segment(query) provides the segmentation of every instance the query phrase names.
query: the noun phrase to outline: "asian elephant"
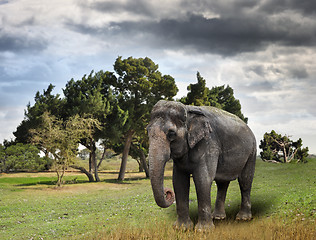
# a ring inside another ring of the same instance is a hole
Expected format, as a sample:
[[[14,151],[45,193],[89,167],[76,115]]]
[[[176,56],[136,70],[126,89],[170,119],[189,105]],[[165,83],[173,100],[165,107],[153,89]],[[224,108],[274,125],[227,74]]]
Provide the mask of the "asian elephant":
[[[160,100],[152,109],[150,122],[147,128],[149,139],[149,170],[151,183],[154,196],[157,205],[163,208],[169,207],[176,199],[177,220],[174,227],[188,229],[192,228],[193,224],[189,216],[189,199],[190,177],[192,175],[196,190],[198,203],[198,222],[195,227],[196,230],[206,230],[213,227],[213,218],[223,220],[226,216],[224,206],[227,189],[230,181],[238,179],[241,192],[241,208],[235,219],[250,220],[252,217],[251,211],[250,194],[255,169],[256,155],[256,141],[254,135],[248,126],[236,116],[225,111],[212,107],[201,106],[203,107],[190,106],[177,102]],[[169,159],[173,159],[173,184],[174,192],[170,189],[164,187],[164,172],[165,164]],[[211,214],[211,200],[210,196],[211,184],[215,180],[218,189],[214,212]]]

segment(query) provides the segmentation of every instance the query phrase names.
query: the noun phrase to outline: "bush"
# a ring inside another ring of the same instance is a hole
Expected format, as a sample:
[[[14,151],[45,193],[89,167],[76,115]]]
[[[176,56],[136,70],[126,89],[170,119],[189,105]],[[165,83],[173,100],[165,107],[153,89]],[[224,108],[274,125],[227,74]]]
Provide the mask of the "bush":
[[[49,158],[44,157],[40,157],[40,153],[39,149],[35,146],[28,144],[16,143],[18,144],[11,145],[6,148],[0,144],[0,172],[6,172],[29,171],[39,171],[48,170],[51,166],[51,162]]]

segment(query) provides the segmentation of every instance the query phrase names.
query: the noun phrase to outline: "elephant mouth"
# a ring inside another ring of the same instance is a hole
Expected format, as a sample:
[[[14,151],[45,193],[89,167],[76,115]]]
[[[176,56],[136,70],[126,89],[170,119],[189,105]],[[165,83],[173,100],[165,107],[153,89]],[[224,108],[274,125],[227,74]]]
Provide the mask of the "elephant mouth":
[[[165,188],[164,190],[165,200],[169,203],[171,204],[174,203],[175,199],[175,195],[172,189],[168,188]]]

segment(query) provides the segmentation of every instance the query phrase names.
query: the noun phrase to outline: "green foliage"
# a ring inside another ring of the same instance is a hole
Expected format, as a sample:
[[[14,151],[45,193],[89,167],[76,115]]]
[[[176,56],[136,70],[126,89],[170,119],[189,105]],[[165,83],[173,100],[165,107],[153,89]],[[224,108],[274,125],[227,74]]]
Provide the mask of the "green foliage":
[[[259,148],[263,150],[259,153],[263,161],[272,160],[279,162],[283,162],[285,163],[290,162],[295,159],[297,162],[301,162],[303,163],[307,161],[306,159],[308,156],[308,147],[302,148],[302,140],[300,137],[296,142],[292,140],[287,136],[283,136],[279,134],[273,130],[269,133],[265,133],[262,140],[260,142]]]
[[[244,117],[241,111],[241,106],[239,100],[234,98],[234,91],[228,84],[225,88],[225,85],[221,86],[213,87],[210,89],[206,87],[206,83],[205,79],[201,76],[199,72],[197,72],[197,84],[190,84],[188,87],[188,93],[186,97],[180,99],[181,102],[188,105],[205,106],[213,106],[219,108],[236,115],[245,122],[248,123],[248,118]]]
[[[52,156],[53,162],[53,167],[57,174],[58,178],[57,185],[61,186],[63,176],[68,166],[76,160],[78,145],[81,139],[85,137],[91,137],[95,128],[98,128],[100,124],[99,124],[98,120],[90,118],[83,118],[76,115],[70,118],[66,121],[59,120],[55,116],[51,115],[46,111],[42,116],[41,125],[37,128],[30,131],[32,135],[32,142],[37,145],[39,145],[48,153]]]
[[[227,111],[234,114],[247,123],[248,122],[248,118],[244,117],[244,116],[241,112],[241,106],[239,100],[234,98],[234,92],[232,88],[228,85],[227,86],[223,85],[224,86],[213,87],[210,91],[208,95],[208,97],[211,106],[214,106]]]
[[[105,72],[101,71],[97,72],[92,71],[89,75],[85,75],[79,80],[75,81],[72,79],[66,84],[66,88],[63,90],[65,97],[65,113],[67,118],[74,116],[77,114],[82,117],[85,116],[90,116],[93,118],[98,120],[101,124],[100,129],[95,129],[93,138],[96,143],[101,138],[110,138],[114,135],[107,134],[114,124],[118,130],[124,124],[127,118],[127,113],[125,113],[119,108],[116,97],[112,93],[112,74],[109,72]],[[82,143],[90,149],[89,143],[89,139],[83,139]],[[109,116],[112,122],[109,122]]]
[[[172,100],[178,91],[174,79],[168,75],[162,75],[158,70],[158,65],[153,62],[150,58],[136,58],[130,57],[126,59],[122,59],[122,57],[118,57],[115,62],[114,67],[115,72],[117,75],[114,87],[116,93],[119,100],[119,106],[125,111],[129,113],[129,117],[125,126],[126,132],[131,129],[137,132],[142,131],[148,122],[150,110],[157,101],[161,99]]]
[[[41,171],[49,169],[51,165],[51,162],[49,158],[39,156],[40,151],[37,147],[30,144],[17,143],[6,147],[0,144],[0,172],[6,172],[29,171]]]
[[[34,97],[35,102],[33,106],[28,102],[27,108],[25,112],[25,118],[17,128],[17,130],[13,133],[16,138],[15,142],[25,143],[29,143],[30,139],[30,135],[29,130],[35,128],[40,124],[40,119],[41,115],[45,112],[49,112],[53,115],[60,118],[63,114],[64,106],[64,100],[60,98],[60,94],[54,95],[52,93],[54,87],[51,83],[46,90],[43,90],[43,95],[38,91]]]
[[[206,86],[206,82],[204,78],[201,76],[199,72],[197,72],[197,81],[199,81],[195,84],[190,84],[187,88],[188,92],[187,97],[183,98],[182,101],[183,103],[188,105],[203,106],[210,106],[210,103],[208,98],[209,90]]]
[[[302,148],[300,147],[295,149],[297,149],[297,153],[296,151],[295,156],[294,158],[298,160],[298,162],[302,163],[306,163],[307,161],[307,159],[309,155],[308,151],[309,153],[309,151],[308,147]],[[301,141],[301,138],[300,139]]]

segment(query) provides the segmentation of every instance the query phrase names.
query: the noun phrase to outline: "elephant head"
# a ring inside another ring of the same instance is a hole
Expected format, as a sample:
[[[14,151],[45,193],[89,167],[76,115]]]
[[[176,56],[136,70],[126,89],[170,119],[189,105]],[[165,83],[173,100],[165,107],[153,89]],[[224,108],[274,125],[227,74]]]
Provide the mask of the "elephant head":
[[[165,208],[170,206],[174,201],[175,196],[173,191],[164,187],[163,178],[164,180],[164,169],[167,162],[171,158],[175,161],[185,156],[190,149],[194,148],[196,144],[209,135],[211,131],[211,127],[209,121],[200,109],[192,106],[186,106],[181,103],[161,100],[154,107],[151,114],[151,119],[147,128],[149,139],[149,172],[155,200],[158,206]]]

